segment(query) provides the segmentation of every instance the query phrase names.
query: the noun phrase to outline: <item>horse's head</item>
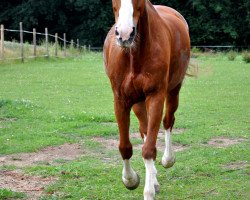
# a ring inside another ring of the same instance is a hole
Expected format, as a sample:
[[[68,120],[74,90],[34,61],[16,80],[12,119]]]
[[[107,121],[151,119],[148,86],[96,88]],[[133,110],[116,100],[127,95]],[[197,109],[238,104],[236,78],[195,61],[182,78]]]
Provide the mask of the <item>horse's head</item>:
[[[115,28],[115,33],[117,41],[117,44],[122,47],[125,48],[131,47],[136,36],[137,32],[137,24],[141,14],[142,14],[145,8],[145,0],[112,0],[114,14],[116,23]]]

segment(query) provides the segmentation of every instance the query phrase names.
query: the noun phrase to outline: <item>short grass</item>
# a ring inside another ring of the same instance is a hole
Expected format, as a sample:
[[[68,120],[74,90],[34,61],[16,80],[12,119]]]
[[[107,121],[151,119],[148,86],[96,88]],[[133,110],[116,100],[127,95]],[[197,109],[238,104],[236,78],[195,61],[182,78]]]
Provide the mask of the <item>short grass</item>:
[[[121,181],[122,164],[118,151],[108,151],[101,145],[91,140],[92,136],[99,136],[108,137],[117,135],[117,127],[109,124],[115,121],[113,109],[113,100],[109,82],[105,74],[101,54],[90,53],[80,58],[72,59],[52,59],[48,60],[40,59],[22,64],[16,63],[0,64],[0,154],[8,154],[22,152],[32,152],[51,145],[58,145],[67,142],[81,142],[90,153],[72,162],[62,163],[56,166],[35,166],[25,168],[26,173],[60,177],[56,183],[46,188],[46,194],[41,198],[45,200],[54,199],[132,199],[137,200],[142,198],[145,171],[140,151],[135,150],[132,162],[135,169],[141,177],[141,183],[138,189],[133,191],[127,191]],[[174,142],[184,144],[189,146],[188,150],[177,153],[177,163],[173,168],[166,170],[159,164],[161,153],[157,157],[158,178],[161,186],[161,193],[155,198],[159,200],[172,199],[250,199],[250,193],[249,168],[240,169],[229,169],[222,167],[232,162],[245,161],[250,162],[249,151],[249,141],[250,95],[249,91],[250,79],[250,64],[244,63],[239,55],[234,61],[229,61],[226,55],[221,54],[217,55],[207,55],[198,57],[200,75],[196,78],[186,78],[185,83],[181,91],[180,104],[176,117],[176,128],[185,128],[184,134],[174,135]],[[206,145],[209,139],[220,136],[246,139],[242,143],[225,148],[217,148]],[[132,116],[131,132],[137,131],[137,120]],[[7,191],[1,190],[3,194],[9,195]]]
[[[0,187],[0,199],[21,199],[26,197],[26,195],[22,193],[15,192],[5,189],[1,189]]]

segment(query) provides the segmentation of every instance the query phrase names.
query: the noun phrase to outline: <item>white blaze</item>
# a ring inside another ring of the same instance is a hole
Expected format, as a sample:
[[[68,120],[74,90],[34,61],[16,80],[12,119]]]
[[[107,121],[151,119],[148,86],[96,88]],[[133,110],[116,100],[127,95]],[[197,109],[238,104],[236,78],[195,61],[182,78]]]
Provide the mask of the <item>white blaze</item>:
[[[134,10],[133,7],[132,0],[121,0],[121,6],[119,11],[119,15],[117,23],[117,31],[119,32],[120,36],[123,40],[128,40],[133,30],[133,14]]]

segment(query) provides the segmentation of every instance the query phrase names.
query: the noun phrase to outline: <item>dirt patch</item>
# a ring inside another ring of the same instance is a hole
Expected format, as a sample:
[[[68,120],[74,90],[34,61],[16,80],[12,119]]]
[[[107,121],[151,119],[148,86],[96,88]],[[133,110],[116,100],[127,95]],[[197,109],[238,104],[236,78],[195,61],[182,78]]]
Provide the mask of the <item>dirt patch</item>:
[[[17,118],[0,118],[0,122],[12,122],[17,121]]]
[[[118,148],[119,143],[119,139],[117,138],[111,138],[97,137],[93,137],[92,140],[100,143],[109,150],[113,150]],[[164,140],[165,138],[164,134],[164,130],[160,130],[157,140],[157,149],[162,152],[164,152],[165,148],[165,144]],[[141,140],[141,144],[136,144],[132,147],[137,150],[141,150],[143,145],[143,142],[141,138],[140,133],[131,133],[130,136],[133,144],[133,140]],[[187,150],[188,146],[180,144],[173,144],[173,150],[176,152]],[[174,128],[173,133],[178,134],[182,134],[185,130],[186,129],[175,129]]]
[[[172,134],[177,135],[175,134],[179,135],[177,134],[182,134],[184,133],[186,129],[182,128],[176,128],[178,129],[173,129],[172,132]],[[164,129],[160,129],[158,135],[158,139],[164,139],[165,137],[165,131]],[[133,140],[133,138],[137,139],[141,139],[140,133],[131,133],[130,136]]]
[[[185,150],[189,148],[188,147],[187,145],[180,144],[178,143],[174,143],[172,146],[174,152],[180,152]],[[162,152],[164,152],[165,148],[165,143],[163,142],[158,141],[157,146],[158,150]]]
[[[50,184],[56,180],[54,177],[44,178],[36,176],[31,176],[25,175],[20,171],[0,171],[0,188],[4,188],[9,189],[16,192],[22,192],[27,194],[28,198],[25,198],[29,200],[34,200],[39,199],[39,196],[41,196],[43,192],[45,187]]]
[[[99,124],[106,126],[112,126],[117,127],[117,123],[115,122],[102,122]]]
[[[104,146],[109,150],[113,150],[118,148],[119,142],[119,140],[118,139],[110,138],[99,137],[96,137],[92,138],[93,141],[98,142],[102,144]]]
[[[246,161],[240,161],[236,162],[230,163],[226,165],[223,165],[223,168],[231,170],[238,170],[250,167],[250,164]]]
[[[15,154],[4,156],[0,156],[0,166],[9,165],[14,165],[18,167],[24,167],[28,166],[45,164],[48,165],[61,163],[67,161],[73,160],[79,157],[84,154],[84,152],[80,144],[69,144],[67,143],[60,146],[52,147],[48,147],[41,150],[37,152],[31,153],[23,153]],[[54,177],[43,178],[38,176],[31,176],[23,174],[21,170],[7,171],[9,170],[0,170],[0,188],[5,188],[10,189],[13,191],[26,193],[28,197],[27,199],[32,200],[40,199],[39,198],[43,192],[45,187],[58,179]]]
[[[187,145],[177,144],[172,144],[173,151],[176,152],[180,152],[185,150],[189,148],[188,147]],[[164,152],[165,148],[165,143],[161,141],[158,140],[157,143],[157,150],[161,152]],[[136,145],[135,144],[134,149],[139,150],[141,150],[143,146],[143,144],[138,144],[140,145]]]
[[[23,153],[15,154],[4,156],[0,156],[0,166],[7,165],[14,165],[18,167],[22,167],[34,165],[44,164],[49,165],[58,163],[55,161],[60,161],[64,160],[65,161],[69,160],[73,160],[82,155],[83,155],[84,152],[80,144],[69,144],[67,143],[60,146],[52,147],[48,147],[41,150],[37,152],[31,153]]]
[[[222,137],[219,137],[211,139],[208,143],[208,145],[220,148],[223,148],[237,144],[238,144],[245,141],[245,139],[239,138],[232,138]]]
[[[184,128],[176,128],[172,129],[172,134],[177,135],[175,134],[179,135],[177,134],[182,134],[187,130]],[[165,131],[164,129],[160,129],[159,132],[158,137],[164,137]]]

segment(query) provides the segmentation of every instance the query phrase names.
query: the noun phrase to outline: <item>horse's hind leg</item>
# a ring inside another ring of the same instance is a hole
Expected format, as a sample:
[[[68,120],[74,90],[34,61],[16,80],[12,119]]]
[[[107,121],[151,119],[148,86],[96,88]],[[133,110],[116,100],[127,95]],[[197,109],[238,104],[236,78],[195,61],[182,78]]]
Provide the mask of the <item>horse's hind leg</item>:
[[[144,139],[144,138],[147,134],[147,126],[148,122],[147,118],[147,114],[145,102],[143,101],[138,103],[133,106],[133,110],[138,119],[139,123],[139,130],[142,138]]]
[[[130,157],[131,159],[133,153],[132,149],[132,145],[129,138],[129,134],[130,114],[130,108],[128,108],[122,103],[118,100],[115,99],[115,110],[116,118],[118,123],[120,138],[119,150],[123,159],[123,165],[124,163],[122,174],[122,180],[126,188],[131,190],[136,189],[139,185],[140,181],[139,177],[136,173],[132,168],[130,164]]]
[[[173,166],[175,162],[175,158],[174,153],[172,148],[172,144],[171,133],[174,123],[175,119],[174,113],[175,113],[178,107],[179,97],[179,92],[181,87],[181,83],[174,88],[174,89],[167,93],[166,102],[166,112],[165,116],[163,120],[163,124],[165,129],[165,149],[164,154],[162,158],[162,164],[165,168],[169,168]]]

